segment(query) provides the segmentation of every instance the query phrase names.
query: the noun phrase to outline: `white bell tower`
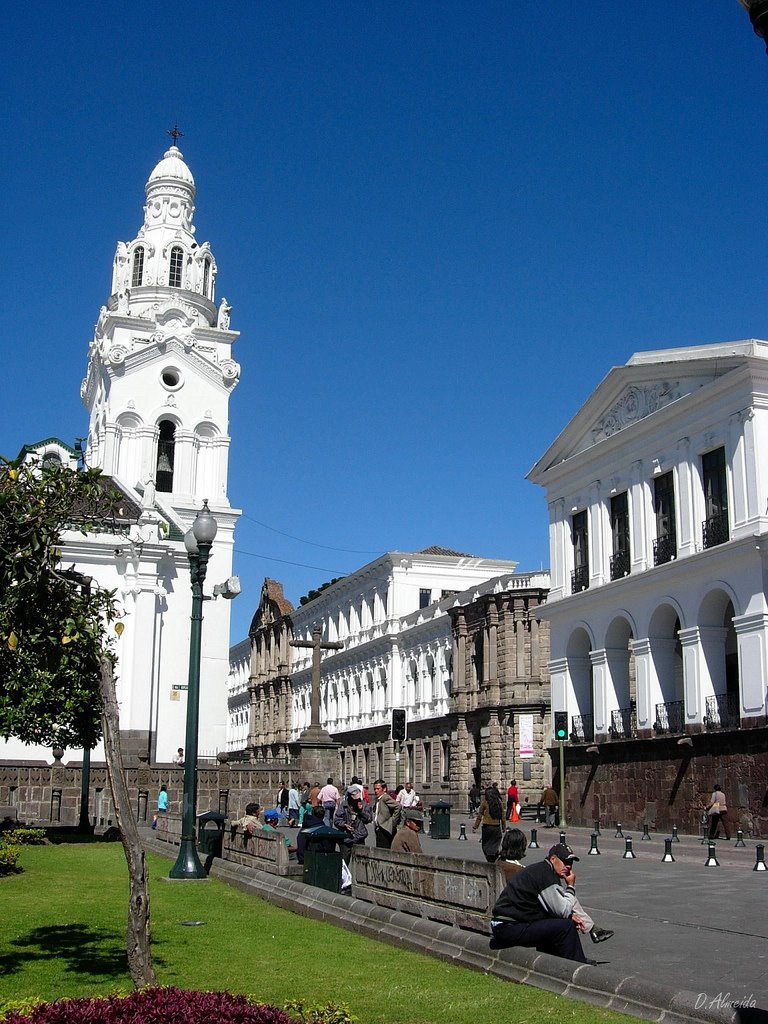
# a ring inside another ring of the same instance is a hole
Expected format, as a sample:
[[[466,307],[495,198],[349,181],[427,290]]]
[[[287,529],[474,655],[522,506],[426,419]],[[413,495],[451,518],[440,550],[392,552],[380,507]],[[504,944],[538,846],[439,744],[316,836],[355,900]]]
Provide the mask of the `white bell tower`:
[[[168,149],[147,180],[143,224],[133,242],[118,242],[113,266],[111,295],[100,313],[90,347],[87,375],[80,392],[90,416],[86,462],[130,487],[143,489],[151,482],[159,498],[187,518],[207,497],[212,510],[228,508],[227,481],[229,443],[228,400],[239,379],[240,367],[232,358],[232,347],[239,334],[229,328],[231,308],[224,299],[215,304],[216,263],[208,241],[200,245],[195,240],[194,214],[195,182],[176,144]]]

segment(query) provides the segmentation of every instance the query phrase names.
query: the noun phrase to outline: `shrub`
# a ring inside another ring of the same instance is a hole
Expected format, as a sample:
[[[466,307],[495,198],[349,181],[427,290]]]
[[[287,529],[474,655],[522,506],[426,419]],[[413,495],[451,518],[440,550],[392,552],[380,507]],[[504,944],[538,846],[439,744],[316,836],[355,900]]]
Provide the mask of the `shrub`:
[[[5,1024],[105,1024],[224,1024],[293,1024],[292,1019],[283,1011],[273,1006],[255,1003],[249,997],[225,992],[202,992],[170,988],[152,987],[139,990],[124,997],[118,996],[88,999],[78,998],[37,1005],[28,1013],[12,1011],[3,1020]]]
[[[0,875],[13,873],[22,870],[17,864],[22,845],[45,842],[45,831],[41,829],[23,828],[16,828],[9,831],[0,833]]]
[[[343,1003],[336,1005],[330,1002],[321,1006],[307,1006],[304,1000],[298,999],[285,1004],[284,1009],[301,1024],[354,1024],[359,1019],[352,1015],[347,1005]]]

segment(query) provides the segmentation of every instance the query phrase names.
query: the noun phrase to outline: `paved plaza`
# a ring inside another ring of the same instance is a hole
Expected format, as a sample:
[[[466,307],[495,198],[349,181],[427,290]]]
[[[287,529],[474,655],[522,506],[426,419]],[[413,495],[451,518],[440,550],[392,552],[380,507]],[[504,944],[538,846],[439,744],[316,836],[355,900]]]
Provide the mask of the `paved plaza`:
[[[623,860],[625,845],[612,828],[606,828],[599,837],[600,856],[588,856],[591,829],[565,828],[567,840],[581,860],[575,865],[578,897],[599,926],[615,930],[614,938],[596,945],[584,939],[585,954],[627,974],[633,973],[668,987],[700,993],[702,1002],[735,1001],[768,1009],[768,872],[754,872],[756,840],[745,839],[746,848],[735,848],[735,839],[715,843],[720,867],[704,867],[708,850],[698,837],[684,836],[672,846],[675,863],[662,863],[665,836],[651,833],[653,839],[641,841],[641,833],[624,828],[624,835],[632,837],[636,860]],[[471,833],[471,819],[453,815],[451,836],[458,836],[460,823],[467,824],[468,841],[421,839],[425,854],[483,860],[478,833]],[[541,849],[528,851],[526,864],[542,858],[559,837],[559,830],[536,826]],[[530,839],[532,823],[523,821],[519,825]]]

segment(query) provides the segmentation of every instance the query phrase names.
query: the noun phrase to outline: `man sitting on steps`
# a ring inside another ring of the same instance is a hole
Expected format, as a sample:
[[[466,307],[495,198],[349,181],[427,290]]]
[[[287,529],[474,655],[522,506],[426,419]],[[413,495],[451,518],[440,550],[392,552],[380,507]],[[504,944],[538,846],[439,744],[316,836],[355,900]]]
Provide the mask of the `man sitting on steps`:
[[[513,874],[493,907],[491,924],[492,936],[490,944],[493,949],[524,946],[582,963],[595,963],[586,958],[582,948],[578,927],[572,917],[576,900],[574,862],[579,859],[566,844],[557,844],[550,849],[546,859]],[[565,889],[561,884],[561,878],[565,883]]]

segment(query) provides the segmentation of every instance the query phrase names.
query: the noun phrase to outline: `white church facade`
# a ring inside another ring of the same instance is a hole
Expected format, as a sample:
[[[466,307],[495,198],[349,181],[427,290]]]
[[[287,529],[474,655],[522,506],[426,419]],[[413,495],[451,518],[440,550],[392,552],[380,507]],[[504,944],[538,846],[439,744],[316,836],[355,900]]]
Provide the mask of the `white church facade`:
[[[550,523],[551,591],[543,614],[550,622],[552,709],[568,711],[571,743],[650,739],[757,728],[766,725],[766,689],[768,682],[768,600],[765,593],[768,564],[768,342],[748,341],[640,353],[610,372],[533,468],[528,478],[546,488]],[[637,756],[627,749],[624,760]]]
[[[144,760],[167,762],[184,743],[191,602],[189,564],[183,538],[206,498],[219,527],[209,565],[207,589],[231,576],[235,527],[239,514],[227,498],[229,400],[241,372],[232,351],[239,333],[230,329],[230,305],[215,301],[217,266],[209,243],[197,244],[194,223],[195,180],[176,145],[168,149],[147,180],[143,223],[133,241],[117,243],[109,298],[101,309],[90,346],[81,396],[90,417],[84,463],[109,477],[125,497],[124,516],[109,533],[84,536],[74,531],[64,534],[63,559],[116,593],[124,629],[116,644],[121,731],[125,752]],[[212,757],[225,746],[230,604],[224,599],[205,603],[200,701],[200,755]],[[28,455],[76,466],[77,452],[53,438],[25,449]],[[50,751],[10,741],[0,744],[0,759],[50,758]]]

